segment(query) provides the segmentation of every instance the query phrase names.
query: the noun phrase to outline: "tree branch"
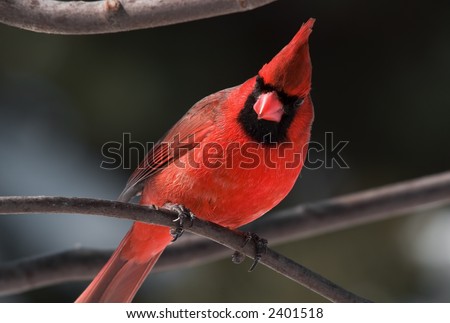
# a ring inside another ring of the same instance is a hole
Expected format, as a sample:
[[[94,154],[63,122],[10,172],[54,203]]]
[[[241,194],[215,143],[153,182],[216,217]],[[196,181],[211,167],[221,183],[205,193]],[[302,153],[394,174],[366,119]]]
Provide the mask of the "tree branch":
[[[280,211],[268,217],[266,221],[256,222],[251,228],[272,242],[281,243],[316,236],[324,233],[336,231],[387,219],[420,209],[434,207],[450,203],[450,171],[405,181],[321,201],[297,206]]]
[[[81,198],[51,197],[1,197],[0,202],[0,214],[45,213],[90,214],[95,214],[173,227],[177,226],[176,220],[178,216],[176,213],[163,209],[159,209],[138,205],[111,201]],[[321,276],[268,248],[259,262],[326,298],[335,302],[368,302],[364,299],[345,290]],[[243,237],[241,233],[230,230],[210,222],[196,219],[193,226],[185,228],[185,230],[206,237],[232,249],[240,252],[253,259],[256,247],[255,242],[251,241],[242,247]],[[10,281],[7,277],[2,280]]]
[[[426,208],[435,207],[450,202],[450,171],[439,174],[416,179],[314,203],[299,206],[274,213],[248,227],[249,230],[269,239],[271,245],[314,236],[325,233],[382,220],[417,210]],[[0,294],[5,295],[29,290],[35,288],[68,281],[90,279],[97,273],[110,256],[112,251],[99,251],[79,249],[60,253],[21,260],[13,263],[0,266]],[[156,265],[154,271],[160,271],[180,268],[219,259],[230,255],[229,249],[205,239],[196,239],[196,236],[184,236],[182,240],[168,247]],[[5,208],[0,197],[0,210]]]
[[[421,209],[431,208],[450,203],[450,171],[389,185],[325,200],[297,206],[273,213],[245,227],[246,231],[255,232],[262,237],[267,238],[272,246],[283,243],[317,236],[326,233],[388,219]],[[230,254],[227,250],[218,245],[200,238],[193,237],[186,242],[172,245],[161,258],[158,264],[157,270],[166,270],[203,263],[223,258]]]
[[[40,256],[24,259],[1,265],[0,268],[0,296],[5,295],[10,295],[24,292],[42,287],[53,285],[70,281],[88,280],[95,276],[111,256],[111,252],[107,251],[101,252],[97,250],[81,249],[76,249],[55,254]]]
[[[12,26],[37,32],[57,34],[95,34],[127,31],[168,25],[250,10],[270,3],[277,0],[163,0],[102,0],[89,2],[81,1],[35,0],[0,0],[0,22]]]

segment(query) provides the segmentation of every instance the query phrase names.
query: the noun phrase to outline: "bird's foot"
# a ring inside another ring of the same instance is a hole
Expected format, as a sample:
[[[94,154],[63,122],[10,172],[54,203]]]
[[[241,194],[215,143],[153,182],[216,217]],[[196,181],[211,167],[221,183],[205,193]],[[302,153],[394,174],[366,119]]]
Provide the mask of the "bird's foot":
[[[253,233],[246,232],[244,235],[244,241],[241,247],[245,247],[249,241],[253,240],[255,244],[255,252],[254,261],[252,265],[248,271],[251,272],[255,269],[256,266],[259,262],[263,254],[266,252],[267,248],[268,240],[260,238],[257,234]],[[239,251],[235,251],[232,256],[233,263],[238,264],[242,263],[245,259],[245,255]]]
[[[178,223],[177,228],[172,228],[170,232],[172,236],[172,242],[176,241],[183,233],[184,232],[184,228],[186,221],[189,221],[189,226],[190,228],[193,224],[195,216],[194,215],[189,209],[182,205],[170,203],[167,203],[162,207],[170,211],[177,213],[178,217],[173,221]]]

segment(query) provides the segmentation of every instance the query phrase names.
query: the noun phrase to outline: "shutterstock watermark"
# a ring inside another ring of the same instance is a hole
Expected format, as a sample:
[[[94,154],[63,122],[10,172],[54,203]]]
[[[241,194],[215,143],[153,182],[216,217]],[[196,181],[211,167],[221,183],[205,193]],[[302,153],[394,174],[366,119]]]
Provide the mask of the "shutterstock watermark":
[[[308,169],[313,170],[318,169],[323,167],[327,169],[335,168],[344,169],[349,169],[349,166],[342,156],[342,152],[349,143],[349,141],[341,140],[335,140],[333,132],[324,132],[324,142],[310,141],[308,145],[308,152],[304,167]]]
[[[323,142],[311,141],[303,147],[299,147],[293,143],[286,142],[282,143],[271,143],[269,139],[265,145],[254,142],[231,142],[224,144],[209,142],[196,141],[194,136],[183,138],[175,136],[173,142],[165,142],[157,143],[151,142],[143,143],[132,140],[130,133],[123,133],[122,141],[108,141],[101,147],[102,159],[100,167],[107,170],[122,169],[133,169],[132,156],[137,156],[137,159],[142,161],[139,167],[143,168],[150,167],[164,168],[171,163],[180,168],[195,168],[204,167],[213,169],[222,167],[229,168],[239,167],[245,169],[251,169],[263,166],[269,168],[296,168],[304,162],[304,168],[313,170],[321,168],[335,168],[348,169],[349,167],[343,157],[343,151],[349,142],[342,140],[335,140],[333,132],[325,132]],[[147,152],[153,150],[153,154],[147,156]],[[307,154],[306,160],[302,154]]]

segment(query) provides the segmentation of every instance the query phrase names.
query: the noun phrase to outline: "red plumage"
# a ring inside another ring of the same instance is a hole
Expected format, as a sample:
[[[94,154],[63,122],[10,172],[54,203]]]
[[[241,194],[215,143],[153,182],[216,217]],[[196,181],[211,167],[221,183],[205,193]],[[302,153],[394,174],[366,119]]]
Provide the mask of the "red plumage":
[[[309,55],[308,40],[315,19],[309,19],[289,43],[268,63],[264,65],[257,75],[238,86],[220,91],[205,98],[194,105],[150,152],[129,180],[119,200],[128,202],[135,194],[142,193],[140,204],[161,206],[167,203],[176,203],[188,208],[198,217],[232,229],[239,227],[256,219],[277,205],[291,190],[301,170],[307,150],[313,116],[313,107],[309,93],[311,86],[311,64]],[[109,261],[76,302],[130,302],[161,254],[172,239],[169,228],[135,222]]]

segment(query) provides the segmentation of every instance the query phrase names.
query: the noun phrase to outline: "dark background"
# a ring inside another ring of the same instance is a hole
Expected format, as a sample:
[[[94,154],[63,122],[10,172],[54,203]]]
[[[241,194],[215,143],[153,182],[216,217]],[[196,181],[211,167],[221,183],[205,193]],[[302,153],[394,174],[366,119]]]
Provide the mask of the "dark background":
[[[253,75],[285,45],[309,16],[317,19],[310,42],[313,65],[313,97],[316,113],[312,139],[324,144],[325,132],[333,132],[335,141],[350,141],[342,153],[349,169],[335,167],[303,171],[295,189],[279,208],[307,201],[313,201],[447,170],[450,159],[448,122],[450,118],[450,1],[361,1],[351,0],[315,1],[281,0],[268,6],[249,12],[148,30],[93,36],[59,36],[34,33],[2,25],[0,31],[0,195],[59,195],[115,199],[124,185],[131,170],[105,170],[100,168],[102,145],[109,141],[120,141],[124,132],[131,133],[132,139],[140,142],[155,141],[196,101],[215,91],[241,83]],[[277,246],[277,250],[360,295],[379,302],[450,302],[450,228],[449,207],[414,213],[404,217]],[[237,266],[227,259],[216,263],[150,276],[135,301],[168,302],[288,302],[323,301],[319,297],[260,265],[252,274],[246,273],[250,262]],[[46,215],[0,217],[0,262],[82,246],[112,249],[118,243],[129,226],[129,222],[90,216]],[[68,283],[0,299],[6,302],[71,302],[82,292],[87,283]],[[137,157],[130,156],[134,166]]]

